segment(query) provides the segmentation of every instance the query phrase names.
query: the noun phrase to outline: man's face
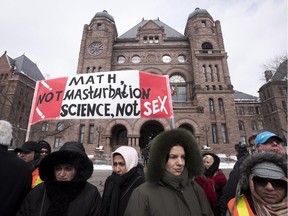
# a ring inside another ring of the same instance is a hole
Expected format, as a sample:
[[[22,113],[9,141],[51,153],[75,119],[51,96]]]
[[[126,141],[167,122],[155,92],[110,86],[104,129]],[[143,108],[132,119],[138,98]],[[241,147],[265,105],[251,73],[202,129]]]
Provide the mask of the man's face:
[[[254,143],[255,139],[251,139],[249,143],[249,146],[247,148],[250,152],[254,152],[255,150],[255,144]]]
[[[269,151],[276,152],[280,154],[285,154],[286,152],[285,148],[282,144],[277,138],[273,137],[272,137],[268,139],[265,143],[261,144],[259,144],[258,148],[257,146],[258,151]]]
[[[30,153],[26,152],[19,152],[19,157],[27,163],[34,160],[34,158],[35,152],[33,151],[29,152]]]
[[[119,154],[115,154],[113,157],[113,162],[112,166],[113,172],[114,172],[119,175],[122,175],[126,173],[127,171],[126,164],[124,158]]]

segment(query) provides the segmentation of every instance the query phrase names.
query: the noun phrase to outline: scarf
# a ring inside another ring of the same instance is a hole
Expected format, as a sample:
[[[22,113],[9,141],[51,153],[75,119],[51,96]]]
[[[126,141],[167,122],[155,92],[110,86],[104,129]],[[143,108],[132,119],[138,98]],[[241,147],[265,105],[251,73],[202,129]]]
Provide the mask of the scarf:
[[[110,181],[107,186],[107,188],[105,194],[103,194],[103,210],[102,215],[105,216],[118,216],[119,208],[120,208],[119,203],[122,198],[123,198],[123,192],[126,193],[122,189],[126,184],[128,182],[132,179],[137,171],[137,167],[134,167],[128,172],[122,175],[121,176],[113,172],[111,176],[110,177]]]
[[[70,204],[82,191],[86,183],[85,181],[81,182],[76,182],[68,181],[70,182],[62,181],[48,181],[50,182],[45,182],[46,192],[47,190],[47,195],[50,201],[50,203],[46,216],[67,216],[67,211]]]
[[[286,191],[286,196],[281,202],[274,204],[269,204],[262,199],[256,192],[254,188],[254,184],[252,178],[253,178],[252,174],[249,178],[249,182],[250,188],[251,193],[257,215],[274,216],[284,216],[288,215],[287,204],[287,193]]]

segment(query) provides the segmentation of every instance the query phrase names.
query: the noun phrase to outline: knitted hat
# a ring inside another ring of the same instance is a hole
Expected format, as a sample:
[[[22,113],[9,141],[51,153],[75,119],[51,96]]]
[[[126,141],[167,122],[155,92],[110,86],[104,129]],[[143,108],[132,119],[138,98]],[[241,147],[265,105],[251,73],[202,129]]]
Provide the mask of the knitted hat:
[[[252,169],[252,173],[255,177],[256,176],[264,178],[277,179],[281,179],[285,177],[286,177],[284,172],[280,167],[273,163],[269,162],[261,162],[263,163],[256,164]]]
[[[0,120],[0,144],[2,145],[6,145],[6,146],[10,145],[10,143],[12,139],[12,126],[9,122],[4,120]]]
[[[266,132],[263,132],[257,135],[255,140],[254,143],[257,146],[266,142],[269,138],[274,137],[281,142],[283,142],[283,141],[280,137],[273,133],[268,131],[264,131]]]
[[[281,155],[274,152],[257,152],[250,155],[245,159],[240,167],[240,175],[241,177],[239,183],[240,181],[241,188],[245,190],[249,188],[249,179],[250,175],[256,175],[260,177],[266,178],[281,179],[282,177],[287,178],[287,155]]]
[[[42,140],[37,143],[41,146],[41,150],[45,149],[46,150],[48,151],[45,153],[50,154],[51,152],[51,148],[50,144],[46,141],[44,140]]]
[[[118,148],[112,153],[112,159],[115,153],[116,153],[120,154],[124,158],[127,171],[127,172],[131,170],[132,168],[137,166],[138,162],[138,154],[136,150],[132,147],[128,146],[122,146]]]

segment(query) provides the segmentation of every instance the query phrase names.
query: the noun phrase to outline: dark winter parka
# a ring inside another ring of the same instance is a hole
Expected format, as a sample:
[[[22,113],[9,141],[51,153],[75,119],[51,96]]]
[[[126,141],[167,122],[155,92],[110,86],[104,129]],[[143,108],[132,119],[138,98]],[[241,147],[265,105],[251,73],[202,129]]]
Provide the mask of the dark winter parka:
[[[134,190],[130,199],[124,215],[129,216],[195,216],[213,215],[212,211],[203,191],[201,187],[191,179],[197,175],[201,175],[204,169],[201,154],[193,136],[189,131],[181,129],[176,129],[164,132],[153,139],[147,170],[147,181]],[[171,148],[176,145],[180,145],[184,148],[185,154],[185,167],[183,173],[179,176],[175,176],[165,170]]]
[[[137,166],[133,168],[128,172],[121,176],[113,172],[106,180],[105,183],[102,198],[103,207],[102,216],[108,216],[113,215],[122,216],[125,210],[129,199],[131,195],[133,190],[145,181],[143,167],[140,163]],[[117,192],[119,197],[117,201],[114,201],[114,196]]]
[[[86,181],[90,178],[93,172],[93,165],[87,156],[84,148],[82,144],[78,142],[67,142],[61,147],[59,151],[52,153],[44,158],[41,163],[39,168],[40,176],[44,182],[35,187],[28,195],[24,201],[17,215],[20,216],[24,215],[27,216],[70,216],[100,216],[102,208],[100,193],[96,187]],[[54,167],[60,164],[68,164],[73,165],[76,171],[75,177],[70,181],[55,181]]]

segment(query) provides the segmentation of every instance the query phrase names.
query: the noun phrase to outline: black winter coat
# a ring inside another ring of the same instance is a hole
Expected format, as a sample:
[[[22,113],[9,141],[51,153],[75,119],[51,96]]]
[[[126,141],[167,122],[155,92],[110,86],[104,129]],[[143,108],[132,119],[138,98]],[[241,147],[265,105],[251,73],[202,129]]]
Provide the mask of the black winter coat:
[[[31,189],[32,177],[31,171],[28,166],[26,162],[21,159],[17,157],[15,153],[9,152],[7,150],[7,146],[0,145],[0,204],[0,216],[14,216],[19,209],[25,197]]]
[[[39,168],[39,172],[41,179],[45,182],[32,189],[32,190],[25,199],[17,216],[100,216],[102,208],[101,196],[96,186],[89,183],[87,181],[91,176],[93,172],[93,164],[87,156],[84,148],[82,144],[78,142],[66,142],[59,150],[48,155],[41,161]],[[55,166],[60,164],[71,164],[75,169],[75,175],[71,181],[57,181],[54,172]]]
[[[140,185],[145,182],[143,167],[140,163],[139,165],[133,168],[128,172],[121,176],[114,173],[107,178],[105,182],[103,194],[102,196],[103,206],[102,216],[123,216],[127,206],[130,196],[134,189]]]
[[[67,216],[101,216],[101,197],[96,187],[91,184],[86,182],[84,187],[80,194],[72,201],[71,201],[67,212]],[[25,200],[22,206],[20,211],[18,212],[17,216],[45,216],[48,208],[51,202],[47,195],[47,191],[45,191],[45,184],[41,183],[34,188],[28,195]],[[42,210],[42,214],[40,213]]]

